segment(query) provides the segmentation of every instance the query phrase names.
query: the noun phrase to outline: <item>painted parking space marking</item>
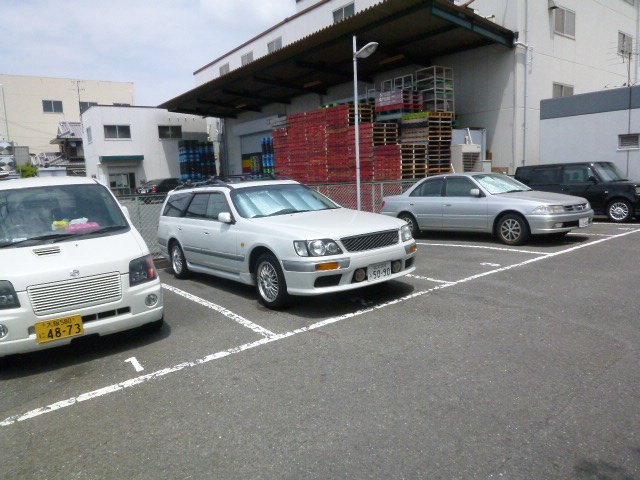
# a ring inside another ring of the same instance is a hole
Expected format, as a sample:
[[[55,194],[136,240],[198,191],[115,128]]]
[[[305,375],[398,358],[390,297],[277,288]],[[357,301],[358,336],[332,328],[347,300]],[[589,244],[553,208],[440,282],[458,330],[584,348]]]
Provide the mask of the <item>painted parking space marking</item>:
[[[486,262],[482,262],[479,264],[483,266],[500,267],[501,265],[501,264]]]
[[[544,252],[534,251],[518,249],[502,247],[496,247],[479,245],[459,244],[453,244],[425,242],[417,242],[418,245],[427,246],[450,247],[462,248],[483,249],[489,250],[510,252],[532,254],[545,256],[551,254]]]
[[[384,303],[320,321],[311,325],[280,334],[273,334],[262,339],[208,355],[197,360],[184,362],[173,366],[115,384],[95,390],[20,414],[9,417],[0,422],[0,427],[8,426],[68,407],[89,400],[97,398],[129,388],[190,368],[200,365],[296,335],[307,332],[397,304],[443,289],[473,281],[483,277],[521,267],[553,257],[562,255],[628,235],[640,232],[639,228],[610,237],[579,245],[545,255],[532,258],[522,262],[470,276],[454,282],[443,284],[407,295]]]
[[[275,333],[259,325],[258,325],[231,311],[226,308],[177,288],[163,283],[162,286],[165,289],[213,310],[221,314],[246,328],[248,328],[258,334],[268,338],[275,336]]]
[[[445,280],[441,280],[423,276],[411,274],[407,274],[406,277],[413,278],[430,281],[432,282],[439,283],[448,284],[453,283],[453,282]]]
[[[593,236],[610,237],[616,235],[614,234],[602,234],[596,233],[576,232],[569,232],[568,235],[588,236]]]

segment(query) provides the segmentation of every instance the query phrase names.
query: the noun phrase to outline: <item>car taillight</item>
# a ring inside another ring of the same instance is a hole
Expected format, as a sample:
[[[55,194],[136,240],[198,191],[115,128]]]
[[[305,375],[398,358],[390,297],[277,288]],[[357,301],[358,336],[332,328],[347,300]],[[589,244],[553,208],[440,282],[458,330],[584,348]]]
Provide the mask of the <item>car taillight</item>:
[[[157,193],[157,186],[153,186],[151,189],[152,194],[153,193]]]

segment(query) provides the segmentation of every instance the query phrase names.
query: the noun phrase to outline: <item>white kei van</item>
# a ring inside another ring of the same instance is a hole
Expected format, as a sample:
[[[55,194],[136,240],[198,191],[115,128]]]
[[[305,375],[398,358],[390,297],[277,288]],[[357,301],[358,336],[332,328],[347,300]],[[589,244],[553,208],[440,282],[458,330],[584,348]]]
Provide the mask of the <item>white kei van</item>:
[[[0,356],[33,351],[71,343],[76,338],[92,334],[105,335],[148,324],[152,328],[160,328],[163,323],[163,297],[159,278],[147,246],[112,193],[103,185],[91,179],[76,177],[50,177],[0,181]]]

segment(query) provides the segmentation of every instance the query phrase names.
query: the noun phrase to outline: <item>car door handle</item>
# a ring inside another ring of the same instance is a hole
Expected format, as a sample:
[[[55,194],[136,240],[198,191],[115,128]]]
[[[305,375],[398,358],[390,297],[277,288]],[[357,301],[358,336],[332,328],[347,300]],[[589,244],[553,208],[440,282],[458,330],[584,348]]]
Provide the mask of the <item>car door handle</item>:
[[[445,204],[442,206],[446,207],[450,207],[453,205],[451,204]]]
[[[206,231],[202,232],[205,234],[203,235],[210,235],[210,232]]]

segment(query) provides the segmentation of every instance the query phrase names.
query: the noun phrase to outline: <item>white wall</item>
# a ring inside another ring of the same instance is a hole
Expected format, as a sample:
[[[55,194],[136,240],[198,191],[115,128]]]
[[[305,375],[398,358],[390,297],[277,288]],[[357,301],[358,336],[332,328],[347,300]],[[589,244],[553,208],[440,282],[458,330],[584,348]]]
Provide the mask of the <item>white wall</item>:
[[[99,106],[88,109],[82,116],[83,126],[83,139],[87,176],[93,176],[107,185],[109,173],[123,173],[134,172],[137,187],[142,179],[149,180],[158,178],[179,177],[180,172],[179,163],[178,139],[160,139],[158,133],[158,125],[180,125],[182,130],[182,139],[204,141],[208,140],[206,120],[198,116],[168,112],[164,109],[140,107],[116,107]],[[104,139],[104,125],[130,125],[131,139]],[[100,162],[100,156],[129,156],[132,155],[144,155],[143,162]],[[92,142],[88,140],[87,129],[91,130]]]
[[[540,147],[540,163],[557,163],[583,161],[612,161],[631,179],[640,181],[640,150],[618,150],[618,135],[623,134],[640,132],[640,110],[636,110],[626,110],[549,119],[545,119],[540,122],[540,136],[542,140]]]

